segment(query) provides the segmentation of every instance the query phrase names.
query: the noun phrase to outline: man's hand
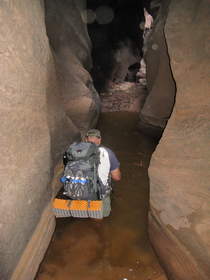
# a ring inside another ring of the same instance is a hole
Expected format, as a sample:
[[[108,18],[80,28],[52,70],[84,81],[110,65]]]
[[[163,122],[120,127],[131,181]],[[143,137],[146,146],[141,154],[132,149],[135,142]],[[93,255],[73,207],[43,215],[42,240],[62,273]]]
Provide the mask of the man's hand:
[[[117,168],[111,171],[111,178],[115,181],[120,181],[121,179],[121,172],[119,168]]]

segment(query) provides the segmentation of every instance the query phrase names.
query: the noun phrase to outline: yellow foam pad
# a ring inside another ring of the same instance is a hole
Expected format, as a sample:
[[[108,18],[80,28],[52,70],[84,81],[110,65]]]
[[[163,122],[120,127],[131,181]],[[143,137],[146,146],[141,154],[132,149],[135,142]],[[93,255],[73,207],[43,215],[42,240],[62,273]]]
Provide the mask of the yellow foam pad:
[[[69,210],[76,211],[78,210],[83,211],[81,210],[88,211],[101,211],[103,207],[103,202],[100,200],[93,201],[79,200],[69,200],[59,199],[55,198],[53,202],[53,208],[65,210]]]
[[[102,209],[102,201],[98,200],[100,201],[90,201],[90,202],[89,206],[88,211],[101,211]]]
[[[69,210],[69,200],[57,199],[55,198],[53,202],[53,207],[56,208],[65,210]]]
[[[84,200],[72,200],[70,204],[70,210],[78,210],[82,211],[83,210],[87,210],[88,206],[88,201]]]

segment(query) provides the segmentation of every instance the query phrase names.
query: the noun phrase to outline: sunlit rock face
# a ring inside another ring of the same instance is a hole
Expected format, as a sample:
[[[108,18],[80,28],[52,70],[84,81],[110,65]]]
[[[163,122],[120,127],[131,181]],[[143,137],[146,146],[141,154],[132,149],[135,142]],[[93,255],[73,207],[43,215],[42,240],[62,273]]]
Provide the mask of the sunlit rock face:
[[[150,195],[150,237],[155,248],[171,279],[184,280],[188,279],[199,280],[209,279],[210,271],[210,218],[209,203],[210,191],[209,186],[210,178],[209,165],[210,151],[209,147],[210,139],[209,127],[210,111],[210,105],[209,67],[210,63],[209,52],[209,15],[210,9],[208,1],[188,1],[171,1],[165,27],[165,34],[172,71],[177,87],[176,100],[172,115],[167,125],[162,138],[152,158],[149,170],[151,190]],[[162,84],[166,79],[162,78]]]
[[[53,50],[56,64],[56,69],[58,74],[61,93],[61,97],[63,102],[66,114],[70,117],[74,124],[78,127],[81,132],[85,132],[90,126],[94,126],[96,124],[100,106],[100,101],[97,93],[93,85],[92,79],[89,72],[92,66],[91,53],[91,44],[86,27],[86,21],[84,16],[85,10],[85,1],[67,1],[45,0],[46,14],[46,25],[48,37]]]
[[[55,64],[46,31],[45,20],[45,7],[43,1],[24,1],[2,1],[0,5],[0,63],[1,67],[0,84],[0,109],[1,115],[0,128],[1,132],[0,145],[1,160],[0,167],[1,184],[0,209],[1,213],[0,222],[0,279],[5,280],[11,279],[24,280],[33,279],[39,264],[46,250],[53,232],[55,221],[51,209],[51,201],[52,191],[49,187],[55,165],[62,158],[62,154],[69,143],[80,137],[80,130],[88,127],[95,122],[98,110],[95,105],[98,100],[89,75],[87,71],[91,64],[90,51],[90,44],[84,24],[81,17],[81,11],[84,6],[84,1],[71,1],[70,16],[66,19],[64,10],[64,21],[60,21],[62,10],[58,8],[59,15],[56,19],[57,28],[53,25],[55,29],[55,39],[50,39],[56,61]],[[66,41],[61,38],[66,37],[58,27],[67,25],[68,32]],[[50,1],[52,6],[61,1]],[[60,73],[59,80],[56,73]],[[62,40],[62,48],[59,46]],[[51,20],[47,17],[47,22]],[[64,67],[59,67],[61,63]]]

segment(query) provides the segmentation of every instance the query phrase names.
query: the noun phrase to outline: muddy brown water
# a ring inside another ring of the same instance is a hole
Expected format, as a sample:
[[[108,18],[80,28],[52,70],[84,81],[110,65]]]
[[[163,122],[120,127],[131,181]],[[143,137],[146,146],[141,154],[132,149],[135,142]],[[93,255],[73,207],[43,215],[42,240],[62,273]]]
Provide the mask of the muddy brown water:
[[[138,118],[137,113],[115,112],[113,113],[102,113],[98,126],[102,132],[103,144],[114,150],[121,163],[122,177],[121,181],[113,184],[112,205],[112,211],[110,216],[100,221],[88,219],[61,218],[57,220],[57,226],[51,243],[37,275],[36,280],[124,280],[161,280],[166,279],[160,267],[157,259],[149,243],[147,229],[147,219],[149,195],[148,167],[151,155],[155,148],[155,144],[152,140],[141,134],[136,129]]]

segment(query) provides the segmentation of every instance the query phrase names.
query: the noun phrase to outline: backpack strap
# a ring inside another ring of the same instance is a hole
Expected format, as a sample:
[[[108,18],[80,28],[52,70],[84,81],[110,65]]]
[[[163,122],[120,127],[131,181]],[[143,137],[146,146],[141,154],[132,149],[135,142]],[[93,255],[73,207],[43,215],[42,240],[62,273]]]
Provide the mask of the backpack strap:
[[[95,162],[94,165],[94,173],[93,184],[93,188],[96,194],[98,191],[98,186],[97,181],[98,175],[97,166]]]
[[[100,191],[100,190],[98,182],[99,177],[98,176],[98,167],[100,163],[100,150],[98,145],[96,148],[96,152],[94,166],[94,173],[93,184],[93,188],[96,194],[97,193]]]

